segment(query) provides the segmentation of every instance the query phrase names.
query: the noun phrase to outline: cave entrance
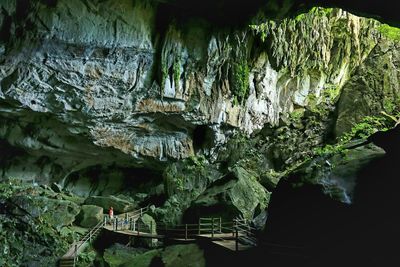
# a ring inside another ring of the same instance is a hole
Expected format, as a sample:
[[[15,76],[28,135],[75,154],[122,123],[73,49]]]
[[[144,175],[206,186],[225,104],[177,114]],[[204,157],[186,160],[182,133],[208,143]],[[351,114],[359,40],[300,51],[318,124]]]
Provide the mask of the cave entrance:
[[[94,165],[75,172],[69,175],[65,180],[64,187],[70,191],[80,196],[85,197],[95,195],[100,195],[105,196],[122,194],[131,197],[140,204],[149,204],[162,205],[165,201],[162,173],[148,168],[130,168],[113,165],[106,166],[104,165]]]
[[[210,149],[214,146],[215,134],[213,130],[207,125],[197,125],[193,131],[193,146],[195,153],[199,152],[200,151],[206,151]]]

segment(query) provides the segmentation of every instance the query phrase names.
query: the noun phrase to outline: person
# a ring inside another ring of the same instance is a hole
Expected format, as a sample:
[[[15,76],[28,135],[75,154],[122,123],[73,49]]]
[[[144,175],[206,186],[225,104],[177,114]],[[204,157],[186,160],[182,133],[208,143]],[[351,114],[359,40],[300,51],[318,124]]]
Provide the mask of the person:
[[[112,221],[114,217],[113,207],[110,207],[109,212],[110,224],[112,224]]]

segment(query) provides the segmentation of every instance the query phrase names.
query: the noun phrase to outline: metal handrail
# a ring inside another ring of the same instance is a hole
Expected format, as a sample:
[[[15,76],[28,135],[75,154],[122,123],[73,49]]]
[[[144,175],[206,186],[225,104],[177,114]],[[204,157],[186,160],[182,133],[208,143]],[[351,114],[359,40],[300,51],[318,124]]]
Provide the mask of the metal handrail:
[[[79,249],[89,241],[90,242],[92,241],[92,237],[96,235],[100,229],[104,227],[106,225],[106,221],[105,219],[107,215],[103,215],[103,218],[101,222],[100,222],[89,230],[83,237],[78,240],[80,241],[75,242],[73,255],[74,265],[75,266],[79,253]],[[132,218],[138,215],[139,214],[141,215],[145,213],[149,210],[149,206],[144,207],[146,208],[141,208],[128,213],[120,214],[121,215],[116,215],[115,218],[119,218],[122,216]],[[133,215],[129,217],[130,216],[126,214],[133,214]]]

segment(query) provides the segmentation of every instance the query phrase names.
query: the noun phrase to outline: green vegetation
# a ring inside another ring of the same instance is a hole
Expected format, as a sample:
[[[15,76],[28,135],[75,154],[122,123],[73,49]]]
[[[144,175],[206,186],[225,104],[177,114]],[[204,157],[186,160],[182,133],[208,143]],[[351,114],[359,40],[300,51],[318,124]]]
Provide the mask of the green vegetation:
[[[180,56],[176,56],[175,60],[173,64],[173,76],[175,87],[176,89],[179,85],[181,73],[181,61]]]
[[[383,24],[378,27],[379,32],[384,36],[392,40],[396,41],[400,41],[400,29],[395,27],[390,26],[386,24]]]
[[[322,147],[315,148],[314,151],[315,155],[321,156],[338,153],[345,151],[345,147],[350,141],[360,139],[365,139],[378,131],[385,131],[390,129],[394,127],[396,122],[400,119],[400,113],[394,115],[390,115],[383,113],[379,116],[367,116],[363,118],[360,122],[354,125],[350,131],[346,133],[340,138],[336,144],[328,144]]]
[[[60,203],[66,201],[62,199],[64,194],[56,194],[52,190],[41,187],[15,179],[8,179],[0,182],[0,199],[7,209],[5,214],[0,214],[0,244],[1,249],[0,266],[54,266],[59,256],[65,252],[73,241],[78,239],[80,235],[71,226],[66,226],[57,228],[51,223],[53,219],[48,212],[42,212],[46,209],[55,209],[51,206],[57,201],[57,197],[61,198]],[[41,201],[44,199],[48,199],[48,201]]]
[[[270,30],[275,28],[276,27],[276,23],[273,21],[270,21],[256,25],[249,25],[250,29],[252,29],[256,34],[260,35],[260,40],[261,38],[262,42],[265,42],[270,32]]]
[[[233,73],[233,81],[232,92],[236,98],[235,102],[237,102],[241,104],[242,105],[244,101],[247,97],[249,92],[249,67],[246,61],[246,60],[243,59],[240,63],[235,63],[234,62],[232,71]]]

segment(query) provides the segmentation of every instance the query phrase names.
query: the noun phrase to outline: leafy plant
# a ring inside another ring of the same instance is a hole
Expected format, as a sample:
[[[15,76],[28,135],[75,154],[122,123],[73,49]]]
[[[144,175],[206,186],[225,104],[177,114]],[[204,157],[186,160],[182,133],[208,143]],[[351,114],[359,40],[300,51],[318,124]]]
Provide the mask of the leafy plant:
[[[232,68],[233,75],[232,80],[233,78],[232,92],[237,99],[237,101],[241,104],[243,104],[244,99],[247,98],[249,90],[249,68],[247,63],[246,60],[242,60],[238,63],[234,63],[233,66],[233,70]]]

